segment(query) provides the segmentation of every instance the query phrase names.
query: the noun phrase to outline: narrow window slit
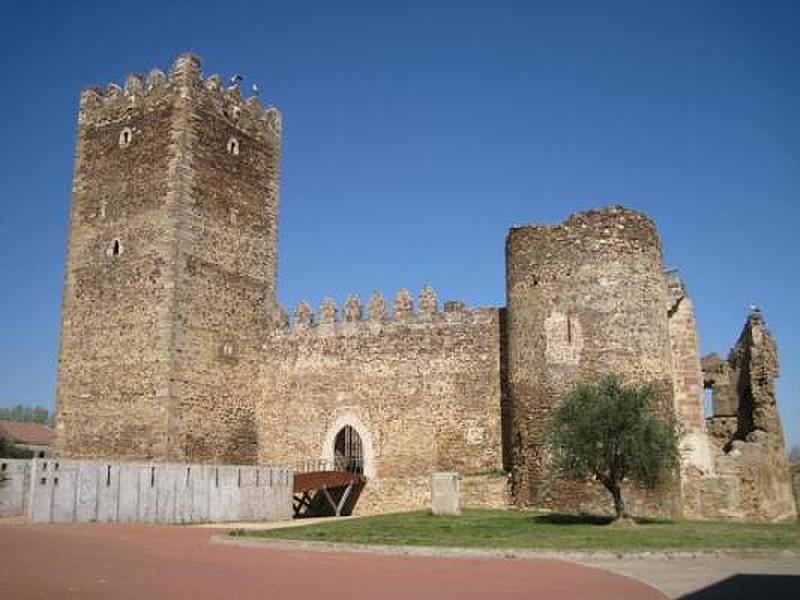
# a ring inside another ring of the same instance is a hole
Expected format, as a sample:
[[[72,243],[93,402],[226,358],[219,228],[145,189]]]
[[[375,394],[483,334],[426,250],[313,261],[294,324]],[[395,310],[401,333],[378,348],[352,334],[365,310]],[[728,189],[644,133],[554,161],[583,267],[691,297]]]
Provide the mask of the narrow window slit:
[[[123,148],[128,146],[132,140],[132,130],[127,127],[120,132],[119,139],[119,146]]]
[[[119,239],[114,239],[111,244],[106,251],[106,256],[111,257],[117,257],[121,255],[123,250],[123,247]]]

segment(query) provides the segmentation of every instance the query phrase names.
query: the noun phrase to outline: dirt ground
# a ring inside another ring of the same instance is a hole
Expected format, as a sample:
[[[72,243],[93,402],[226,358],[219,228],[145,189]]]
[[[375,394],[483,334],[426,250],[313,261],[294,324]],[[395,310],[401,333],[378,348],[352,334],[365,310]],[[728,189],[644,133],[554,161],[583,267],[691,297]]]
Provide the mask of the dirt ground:
[[[188,598],[199,600],[216,598],[259,599],[405,599],[553,599],[665,599],[664,595],[639,581],[604,570],[565,561],[546,559],[507,560],[487,558],[441,558],[361,554],[342,552],[316,552],[211,544],[211,536],[220,534],[219,530],[169,526],[73,524],[44,525],[6,524],[0,526],[0,599],[101,598],[105,599]]]

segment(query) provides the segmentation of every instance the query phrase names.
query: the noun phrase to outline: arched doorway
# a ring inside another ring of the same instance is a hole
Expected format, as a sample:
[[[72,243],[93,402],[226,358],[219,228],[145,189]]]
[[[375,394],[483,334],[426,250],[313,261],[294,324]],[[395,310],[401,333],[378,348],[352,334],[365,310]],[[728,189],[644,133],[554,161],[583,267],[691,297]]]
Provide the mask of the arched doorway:
[[[354,427],[350,425],[345,425],[336,435],[334,443],[334,457],[336,468],[359,474],[363,474],[364,470],[364,457],[362,441],[360,436]]]

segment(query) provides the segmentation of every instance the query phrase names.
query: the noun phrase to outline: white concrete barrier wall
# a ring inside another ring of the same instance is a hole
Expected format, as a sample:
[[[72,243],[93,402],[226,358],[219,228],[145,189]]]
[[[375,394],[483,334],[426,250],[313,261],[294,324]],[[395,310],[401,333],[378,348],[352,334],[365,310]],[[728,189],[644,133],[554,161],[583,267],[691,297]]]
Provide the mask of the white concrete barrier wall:
[[[293,473],[285,468],[254,466],[221,466],[190,464],[159,464],[47,459],[30,460],[28,517],[30,522],[118,522],[181,523],[283,520],[292,518]]]
[[[28,506],[28,493],[30,485],[31,459],[8,459],[0,458],[0,473],[6,477],[5,483],[0,484],[0,517],[20,516],[26,514]]]

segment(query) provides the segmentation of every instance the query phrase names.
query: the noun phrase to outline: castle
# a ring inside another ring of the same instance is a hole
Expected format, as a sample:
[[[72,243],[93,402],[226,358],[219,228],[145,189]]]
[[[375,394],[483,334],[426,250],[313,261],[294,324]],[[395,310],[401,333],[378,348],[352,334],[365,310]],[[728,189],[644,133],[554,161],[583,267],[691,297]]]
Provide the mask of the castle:
[[[676,274],[664,271],[658,233],[648,216],[620,207],[583,212],[558,225],[513,227],[506,244],[507,307],[471,309],[460,302],[441,302],[429,286],[415,299],[403,289],[389,302],[376,292],[365,307],[352,295],[340,308],[329,298],[316,311],[301,302],[290,320],[276,299],[276,274],[281,118],[276,108],[261,108],[258,98],[242,99],[237,85],[223,86],[218,76],[203,77],[198,57],[183,54],[170,71],[128,76],[124,86],[86,89],[81,96],[66,269],[58,372],[56,452],[63,457],[180,462],[299,465],[305,461],[340,460],[369,478],[358,509],[369,512],[425,507],[430,501],[430,473],[443,470],[460,472],[464,503],[485,506],[521,505],[567,510],[608,510],[608,498],[597,484],[554,480],[542,451],[543,428],[552,407],[573,384],[616,372],[628,381],[654,383],[660,409],[679,423],[684,447],[680,477],[656,492],[628,490],[633,513],[704,518],[779,520],[797,517],[775,399],[776,350],[760,312],[752,312],[730,357],[700,359],[692,303]],[[714,389],[714,415],[704,418],[704,387]]]

